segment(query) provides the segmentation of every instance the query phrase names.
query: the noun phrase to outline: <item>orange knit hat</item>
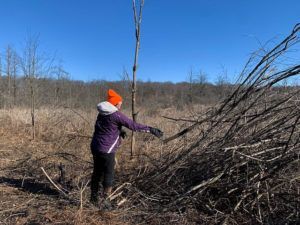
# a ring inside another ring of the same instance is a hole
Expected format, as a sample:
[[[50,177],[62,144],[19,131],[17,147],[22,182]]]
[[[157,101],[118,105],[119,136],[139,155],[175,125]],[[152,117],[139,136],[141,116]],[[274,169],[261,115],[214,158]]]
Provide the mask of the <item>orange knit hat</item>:
[[[122,97],[113,90],[111,89],[109,89],[107,93],[107,101],[114,105],[116,105],[120,102],[122,101]]]

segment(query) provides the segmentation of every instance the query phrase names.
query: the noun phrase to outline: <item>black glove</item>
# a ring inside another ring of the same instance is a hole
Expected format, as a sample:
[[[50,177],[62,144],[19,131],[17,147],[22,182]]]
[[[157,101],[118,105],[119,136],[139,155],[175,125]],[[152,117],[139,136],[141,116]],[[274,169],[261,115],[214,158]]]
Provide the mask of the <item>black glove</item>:
[[[120,134],[120,135],[124,140],[127,136],[127,134],[125,130],[121,129]]]
[[[160,130],[156,128],[150,127],[149,126],[150,130],[150,133],[154,135],[159,138],[163,137],[163,132]]]

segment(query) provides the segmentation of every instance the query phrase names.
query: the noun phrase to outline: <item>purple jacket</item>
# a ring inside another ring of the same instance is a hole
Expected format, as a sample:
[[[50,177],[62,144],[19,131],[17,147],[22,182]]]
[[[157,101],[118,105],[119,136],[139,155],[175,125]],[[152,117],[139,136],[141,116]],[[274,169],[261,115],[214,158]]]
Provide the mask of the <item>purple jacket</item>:
[[[91,149],[93,154],[102,153],[115,153],[121,142],[120,132],[123,125],[124,126],[129,129],[133,131],[144,132],[150,132],[150,127],[136,123],[130,119],[122,113],[114,106],[108,102],[100,102],[97,106],[99,113],[95,125],[95,129],[92,140],[91,145]]]

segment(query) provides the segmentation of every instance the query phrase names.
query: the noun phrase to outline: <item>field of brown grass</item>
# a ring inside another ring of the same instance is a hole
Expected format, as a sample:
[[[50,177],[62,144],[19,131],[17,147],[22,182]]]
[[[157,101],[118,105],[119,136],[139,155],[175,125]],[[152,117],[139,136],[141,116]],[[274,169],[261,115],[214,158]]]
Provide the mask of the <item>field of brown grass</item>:
[[[269,224],[280,223],[286,221],[291,225],[299,219],[299,166],[299,146],[298,108],[292,107],[296,104],[298,89],[293,92],[276,93],[276,98],[271,97],[257,101],[256,91],[252,97],[248,97],[246,105],[242,102],[232,109],[230,102],[215,107],[201,106],[188,107],[181,111],[170,108],[149,110],[141,108],[138,122],[159,128],[165,132],[165,141],[160,140],[149,134],[139,133],[137,137],[137,146],[134,157],[130,157],[130,137],[124,140],[117,154],[116,175],[115,184],[111,198],[114,206],[113,210],[108,212],[95,207],[89,203],[89,183],[92,170],[92,159],[89,147],[94,124],[97,114],[96,110],[85,111],[72,109],[39,109],[36,114],[36,138],[32,140],[31,129],[30,110],[19,108],[0,111],[0,218],[1,224],[163,224],[171,222],[176,224],[252,224],[265,221]],[[188,127],[188,132],[183,134],[177,139],[167,142],[168,138]],[[252,102],[252,107],[246,116],[243,110]],[[271,89],[268,96],[275,94]],[[124,114],[129,115],[125,108]],[[281,101],[287,98],[291,100]]]
[[[88,203],[90,189],[88,184],[92,170],[92,161],[89,146],[94,124],[97,114],[96,110],[86,111],[63,109],[41,109],[37,111],[36,140],[31,140],[30,110],[16,108],[14,109],[0,111],[0,150],[1,154],[0,163],[0,218],[1,224],[133,224],[127,215],[137,211],[136,207],[126,205],[126,194],[117,196],[114,201],[117,206],[112,212],[101,212]],[[172,149],[166,146],[159,140],[150,135],[139,133],[137,137],[137,147],[133,160],[130,156],[130,137],[124,140],[117,154],[116,177],[115,189],[125,184],[129,184],[137,176],[141,176],[145,169],[153,167],[151,161],[159,161],[166,152]],[[170,108],[164,109],[140,110],[139,122],[160,128],[168,135],[175,133],[184,127],[185,123],[179,123],[162,118],[161,115],[174,117],[192,116],[194,109],[190,109],[185,112],[176,112]],[[68,190],[68,197],[62,196],[48,180],[42,170],[42,166],[56,184]],[[178,219],[178,215],[173,215],[180,225],[184,218]],[[65,174],[63,178],[61,172],[61,166]],[[203,108],[199,106],[197,110]]]

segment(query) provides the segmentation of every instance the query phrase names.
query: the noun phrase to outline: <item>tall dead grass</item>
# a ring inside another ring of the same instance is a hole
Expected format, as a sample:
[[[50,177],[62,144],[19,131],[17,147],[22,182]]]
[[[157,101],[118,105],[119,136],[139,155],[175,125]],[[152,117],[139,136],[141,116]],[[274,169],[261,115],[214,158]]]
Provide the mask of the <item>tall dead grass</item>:
[[[89,146],[97,114],[97,110],[84,111],[64,108],[56,109],[45,108],[36,110],[36,139],[31,141],[31,129],[30,110],[23,108],[14,108],[7,110],[0,110],[1,155],[0,168],[1,201],[0,220],[4,221],[9,224],[19,223],[24,224],[32,222],[45,223],[90,224],[102,224],[109,220],[111,224],[120,224],[131,223],[124,214],[128,209],[126,199],[123,195],[116,196],[114,200],[115,204],[120,206],[112,213],[101,213],[96,209],[90,206],[88,202],[89,194],[89,187],[82,191],[83,186],[88,184],[92,168],[92,161]],[[116,179],[116,188],[125,185],[131,185],[132,181],[146,173],[148,169],[158,165],[166,152],[176,152],[171,146],[167,147],[159,140],[148,134],[139,133],[137,137],[137,150],[133,159],[130,158],[130,147],[129,138],[124,140],[117,154]],[[138,122],[162,129],[166,134],[176,132],[186,126],[186,122],[179,123],[165,119],[161,116],[191,117],[194,109],[190,109],[183,112],[176,112],[174,108],[160,109],[152,109],[150,113],[147,109],[141,108],[138,118]],[[45,169],[51,178],[68,193],[68,198],[61,197],[59,193],[48,181],[42,172],[41,167]],[[125,109],[124,114],[130,115]],[[79,204],[83,206],[80,210]]]

